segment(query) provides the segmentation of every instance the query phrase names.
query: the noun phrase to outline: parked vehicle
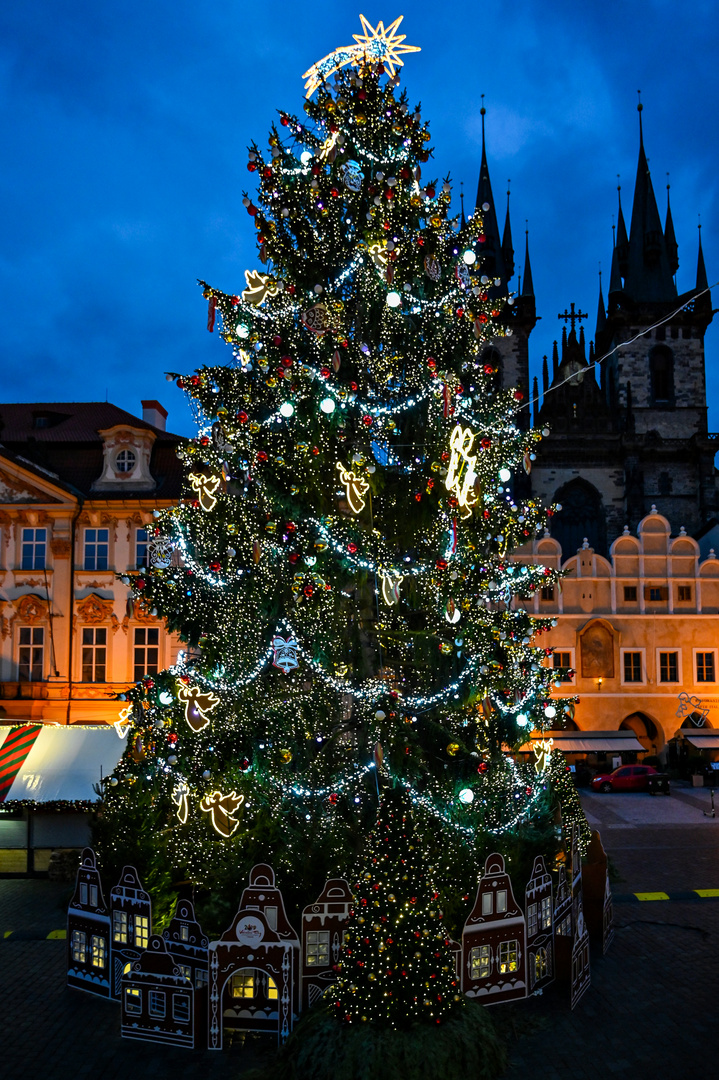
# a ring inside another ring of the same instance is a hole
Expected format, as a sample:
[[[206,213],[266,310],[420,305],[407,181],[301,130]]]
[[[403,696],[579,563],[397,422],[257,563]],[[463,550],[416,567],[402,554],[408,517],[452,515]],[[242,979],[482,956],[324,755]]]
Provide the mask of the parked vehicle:
[[[603,773],[598,774],[591,782],[591,789],[604,793],[630,791],[648,791],[653,794],[661,791],[669,795],[669,778],[666,774],[658,772],[654,767],[646,765],[623,765],[609,774]]]

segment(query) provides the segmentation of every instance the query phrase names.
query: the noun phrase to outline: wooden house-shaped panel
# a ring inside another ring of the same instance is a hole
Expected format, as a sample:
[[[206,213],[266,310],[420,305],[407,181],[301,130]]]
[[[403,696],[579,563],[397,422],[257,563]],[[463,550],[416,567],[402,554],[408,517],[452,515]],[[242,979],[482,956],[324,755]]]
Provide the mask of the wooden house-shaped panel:
[[[515,900],[509,875],[505,872],[504,857],[495,853],[488,857],[479,883],[475,904],[464,927],[462,938],[462,990],[467,995],[478,999],[486,1005],[527,997],[526,960],[526,924],[523,911]]]
[[[527,928],[527,957],[528,989],[530,993],[538,991],[554,980],[554,913],[552,880],[542,856],[538,856],[535,860],[531,877],[525,889],[525,909]]]
[[[573,941],[571,963],[571,1009],[574,1009],[579,1000],[589,987],[590,979],[589,935],[584,918],[582,904],[580,895],[577,920]]]
[[[111,926],[111,953],[112,969],[111,996],[119,999],[121,991],[121,981],[123,974],[129,971],[131,965],[148,946],[151,930],[151,899],[142,886],[135,867],[125,866],[121,874],[120,881],[110,892]]]
[[[68,908],[67,937],[67,978],[68,986],[105,997],[110,997],[110,917],[103,895],[101,882],[94,851],[86,847],[82,853],[74,892]]]
[[[613,903],[608,871],[607,871],[605,883],[605,890],[603,910],[602,952],[605,956],[614,939]]]
[[[557,980],[568,983],[571,979],[571,959],[573,940],[572,895],[565,865],[559,865],[558,880],[554,903],[554,938],[555,972]]]
[[[572,823],[570,839],[571,892],[572,896],[572,935],[575,936],[580,906],[583,906],[582,883],[582,864],[579,843],[579,829],[576,824]]]
[[[164,938],[154,935],[149,938],[148,946],[123,974],[121,980],[121,1033],[123,1037],[194,1048],[198,1026],[203,1029],[195,992],[192,984],[166,949]],[[201,994],[203,1005],[206,1000],[205,994]]]
[[[173,957],[183,973],[197,990],[206,989],[208,984],[208,952],[209,940],[196,919],[193,905],[189,900],[179,899],[173,917],[163,935],[168,953]]]
[[[275,884],[274,873],[269,866],[262,864],[252,868],[250,886],[243,891],[242,904],[231,925],[218,941],[209,944],[209,1020],[208,1043],[210,1049],[222,1049],[223,1029],[277,1033],[278,1041],[282,1041],[289,1035],[297,1015],[300,956],[300,941],[286,916],[283,899]]]
[[[302,925],[301,1003],[303,1011],[312,1006],[335,980],[335,967],[338,961],[345,931],[353,901],[353,896],[349,885],[345,879],[329,879],[314,904],[308,906],[303,910]]]

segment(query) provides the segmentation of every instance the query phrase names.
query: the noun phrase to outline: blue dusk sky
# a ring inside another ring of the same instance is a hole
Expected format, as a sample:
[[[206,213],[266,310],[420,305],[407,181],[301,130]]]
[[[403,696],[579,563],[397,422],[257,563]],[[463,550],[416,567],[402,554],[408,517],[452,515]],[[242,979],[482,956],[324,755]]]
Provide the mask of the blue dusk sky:
[[[431,126],[435,156],[424,175],[451,175],[473,206],[481,151],[480,95],[485,94],[488,160],[501,222],[509,177],[517,269],[523,271],[525,218],[529,222],[531,258],[539,322],[530,340],[531,374],[537,374],[562,326],[556,315],[573,301],[590,314],[587,335],[593,337],[601,262],[606,298],[619,173],[628,224],[638,155],[637,89],[642,91],[645,146],[663,220],[668,172],[679,253],[678,289],[695,285],[698,214],[710,282],[719,278],[719,171],[717,129],[719,21],[715,2],[652,0],[515,0],[490,4],[416,2],[398,7],[320,0],[305,6],[288,0],[189,2],[185,0],[27,0],[4,4],[0,16],[0,121],[3,152],[0,237],[2,401],[108,400],[138,414],[141,398],[157,398],[169,409],[169,429],[191,435],[195,428],[183,394],[163,378],[167,369],[183,372],[230,357],[229,347],[206,331],[206,306],[195,283],[201,277],[227,292],[241,291],[244,270],[258,265],[252,223],[240,201],[254,179],[246,170],[246,147],[253,138],[262,144],[278,108],[301,111],[304,70],[338,45],[351,44],[362,11],[374,26],[403,14],[407,44],[422,46],[400,70],[412,104],[420,101]],[[706,334],[711,430],[719,430],[719,327]]]

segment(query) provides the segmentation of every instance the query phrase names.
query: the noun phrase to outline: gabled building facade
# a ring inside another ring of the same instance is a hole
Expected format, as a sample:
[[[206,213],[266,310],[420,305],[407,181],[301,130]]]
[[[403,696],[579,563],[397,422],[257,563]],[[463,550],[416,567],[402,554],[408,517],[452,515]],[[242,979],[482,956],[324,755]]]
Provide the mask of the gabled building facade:
[[[153,513],[178,501],[183,471],[175,450],[182,439],[165,431],[166,412],[157,401],[143,402],[143,420],[107,403],[0,404],[0,722],[107,723],[117,720],[116,696],[143,675],[157,672],[174,660],[180,643],[166,632],[160,620],[142,605],[127,607],[127,591],[115,576],[146,566],[151,553]]]

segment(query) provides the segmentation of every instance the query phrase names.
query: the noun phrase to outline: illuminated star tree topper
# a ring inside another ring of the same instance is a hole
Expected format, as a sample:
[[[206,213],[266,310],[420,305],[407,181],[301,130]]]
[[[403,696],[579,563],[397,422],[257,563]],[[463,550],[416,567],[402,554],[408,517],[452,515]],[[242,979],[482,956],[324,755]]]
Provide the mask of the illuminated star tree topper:
[[[338,48],[316,63],[304,73],[306,96],[310,98],[315,91],[332,73],[349,64],[359,65],[363,60],[382,62],[388,69],[390,76],[394,76],[395,66],[403,66],[402,54],[421,51],[420,47],[404,45],[406,35],[397,35],[396,32],[404,17],[400,16],[386,28],[381,20],[374,29],[364,16],[359,15],[365,34],[354,34],[355,45]]]

